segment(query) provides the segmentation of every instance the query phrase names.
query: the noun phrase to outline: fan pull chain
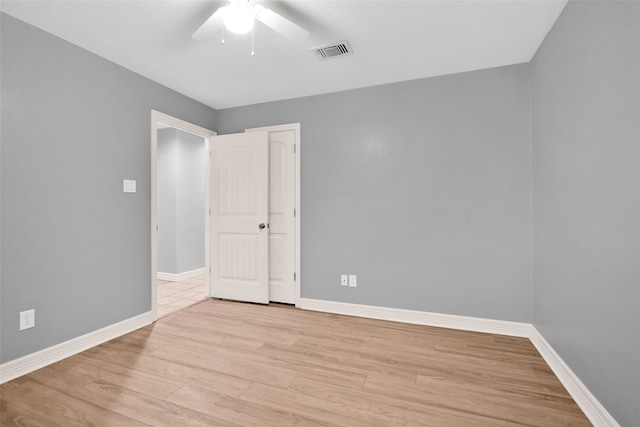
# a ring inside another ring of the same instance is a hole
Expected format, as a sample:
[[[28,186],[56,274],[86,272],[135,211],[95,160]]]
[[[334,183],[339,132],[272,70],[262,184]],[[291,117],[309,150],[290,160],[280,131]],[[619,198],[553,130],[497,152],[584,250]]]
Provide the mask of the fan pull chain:
[[[251,34],[252,40],[251,38],[252,45],[251,52],[251,56],[253,56],[255,55],[254,48],[254,35],[255,27],[256,26],[252,27]]]

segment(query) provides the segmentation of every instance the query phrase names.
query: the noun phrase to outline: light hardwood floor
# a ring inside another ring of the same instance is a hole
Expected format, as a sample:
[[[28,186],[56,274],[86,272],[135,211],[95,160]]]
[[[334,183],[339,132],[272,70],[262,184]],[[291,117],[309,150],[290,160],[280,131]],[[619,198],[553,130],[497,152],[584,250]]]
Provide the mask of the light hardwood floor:
[[[136,426],[145,425],[162,426],[278,426],[297,425],[320,426],[586,426],[591,425],[527,339],[436,328],[305,311],[279,306],[267,306],[208,300],[164,318],[154,324],[0,386],[1,426]]]

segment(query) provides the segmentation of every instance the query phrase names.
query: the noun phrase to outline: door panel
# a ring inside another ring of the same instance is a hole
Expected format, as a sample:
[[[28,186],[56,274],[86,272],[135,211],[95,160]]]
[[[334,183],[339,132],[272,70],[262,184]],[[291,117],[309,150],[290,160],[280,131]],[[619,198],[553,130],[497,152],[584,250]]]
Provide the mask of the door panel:
[[[258,206],[258,200],[253,195],[257,194],[259,183],[257,179],[256,160],[256,149],[253,147],[232,147],[218,151],[220,168],[219,183],[219,202],[220,200],[219,211],[222,216],[249,216],[257,214]]]
[[[270,270],[269,285],[271,302],[295,303],[295,282],[293,277],[295,269],[295,221],[294,217],[295,187],[295,157],[294,153],[295,135],[294,130],[269,132],[270,179],[269,184],[269,209],[270,233],[269,241],[270,253]]]
[[[211,199],[212,208],[211,235],[211,295],[214,297],[263,303],[269,303],[269,231],[268,225],[269,169],[269,151],[268,136],[266,132],[251,133],[217,136],[212,138]],[[265,224],[264,228],[260,229],[259,224]]]

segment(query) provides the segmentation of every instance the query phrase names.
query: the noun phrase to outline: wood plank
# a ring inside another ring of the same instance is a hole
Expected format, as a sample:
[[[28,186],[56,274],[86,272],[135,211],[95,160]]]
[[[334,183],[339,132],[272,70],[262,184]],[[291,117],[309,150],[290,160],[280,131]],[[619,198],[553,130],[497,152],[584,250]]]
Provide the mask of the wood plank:
[[[459,366],[442,364],[440,370],[435,362],[428,368],[423,368],[419,371],[419,375],[434,376],[443,375],[468,381],[483,382],[499,386],[501,390],[514,391],[530,391],[552,396],[567,397],[568,395],[566,390],[555,377],[546,379],[530,378],[523,376],[514,376],[496,369],[490,369],[474,366]]]
[[[110,359],[114,363],[151,374],[186,384],[204,387],[214,391],[236,397],[243,393],[251,384],[251,382],[231,375],[211,370],[193,366],[189,366],[166,360],[156,358],[151,356],[122,351]]]
[[[187,385],[182,388],[172,395],[168,400],[179,405],[204,413],[209,414],[245,427],[286,426],[304,425],[312,427],[326,425],[310,418],[288,411],[277,410],[245,400],[230,397],[202,388]]]
[[[263,369],[276,368],[286,369],[296,373],[298,378],[304,378],[313,379],[320,382],[352,388],[361,389],[366,379],[366,375],[338,367],[328,367],[315,364],[305,360],[288,360],[256,352],[252,352],[231,348],[221,347],[216,350],[214,354],[218,357],[224,358],[230,361],[241,360]]]
[[[298,378],[290,388],[301,394],[312,396],[335,403],[348,402],[349,406],[376,413],[382,416],[389,416],[404,419],[424,425],[439,427],[452,426],[506,426],[505,422],[497,419],[476,414],[470,414],[444,407],[422,404],[403,399],[399,399],[384,395],[349,389],[343,387],[325,384],[304,378]]]
[[[72,396],[35,380],[30,375],[41,374],[48,368],[44,368],[33,373],[4,384],[1,387],[2,399],[62,426],[98,426],[115,425],[129,427],[140,427],[146,425],[140,422],[104,407],[92,403],[80,398]]]
[[[133,373],[130,367],[113,364],[95,357],[92,357],[90,353],[81,353],[58,363],[65,368],[70,369],[82,374],[136,391],[160,398],[164,398],[170,395],[183,386],[183,383],[161,377],[141,371]]]
[[[326,348],[310,348],[304,345],[298,346],[285,346],[273,344],[266,344],[257,351],[279,359],[302,362],[307,361],[311,363],[329,368],[332,367],[342,367],[350,370],[354,372],[366,375],[374,373],[393,375],[408,379],[416,380],[417,370],[408,369],[401,366],[392,366],[388,364],[377,364],[370,360],[362,360],[357,357],[352,357],[348,353],[335,350],[330,350]]]
[[[259,348],[264,342],[259,334],[252,332],[242,334],[239,324],[222,326],[223,325],[211,326],[210,321],[205,319],[201,319],[196,322],[191,317],[185,318],[181,312],[156,322],[155,330],[180,337],[197,342],[217,346],[223,345],[251,349]],[[289,338],[288,342],[292,343],[296,341]],[[181,320],[174,322],[176,318]]]
[[[360,426],[368,427],[372,425],[389,426],[416,426],[420,424],[398,418],[384,415],[353,406],[347,401],[337,403],[300,393],[295,390],[285,390],[255,383],[241,397],[241,399],[260,404],[279,410],[291,411],[311,418],[316,417],[331,425],[342,426],[346,425],[356,427]]]
[[[277,369],[274,365],[258,367],[239,359],[233,360],[218,357],[217,353],[201,356],[195,356],[184,352],[177,348],[166,348],[152,353],[153,357],[178,363],[187,366],[191,366],[211,370],[222,373],[228,373],[234,377],[240,378],[248,381],[257,382],[277,387],[286,388],[292,383],[296,376],[293,372],[282,367]]]
[[[512,393],[502,393],[489,387],[473,387],[469,384],[457,384],[453,381],[448,381],[443,379],[439,382],[425,383],[424,377],[420,377],[420,383],[413,384],[407,383],[389,382],[385,376],[369,376],[363,390],[368,392],[406,400],[411,402],[458,411],[463,414],[480,416],[494,419],[501,422],[507,422],[538,426],[590,426],[583,414],[576,414],[575,409],[571,404],[576,404],[569,399],[563,403],[569,406],[557,413],[548,405],[543,405],[541,401],[534,402]]]
[[[477,396],[481,399],[489,399],[493,401],[509,401],[510,407],[517,408],[519,412],[539,411],[547,414],[559,410],[564,414],[581,414],[580,410],[573,402],[569,396],[555,396],[531,391],[519,390],[503,386],[501,382],[495,383],[479,382],[435,376],[427,376],[419,375],[416,384],[416,388],[422,390],[443,390],[443,394],[458,396],[467,394],[471,396]],[[509,380],[515,382],[517,378]],[[557,426],[562,424],[556,421]]]
[[[298,339],[298,332],[289,328],[280,328],[276,329],[246,320],[217,317],[214,319],[208,319],[194,314],[186,313],[183,311],[180,316],[173,316],[169,317],[163,322],[155,327],[160,328],[166,328],[176,332],[180,331],[183,336],[194,337],[194,327],[201,331],[207,331],[211,333],[229,335],[246,339],[265,342],[265,341],[274,342],[291,345]]]
[[[0,400],[0,426],[7,427],[63,427],[59,424],[57,424],[46,418],[42,417],[22,408],[16,404],[10,403],[4,400]]]
[[[174,347],[179,346],[182,348],[188,348],[190,352],[199,353],[209,353],[219,346],[220,342],[213,343],[203,342],[199,340],[195,340],[178,335],[169,333],[164,333],[156,328],[157,323],[138,330],[119,338],[114,341],[130,345],[133,348],[137,348],[136,352],[146,353],[150,353],[164,347]]]
[[[237,426],[212,416],[186,408],[158,398],[134,391],[66,369],[57,365],[53,365],[30,374],[28,376],[48,386],[68,395],[81,399],[98,406],[150,425],[162,425],[199,426],[203,427],[218,426]]]

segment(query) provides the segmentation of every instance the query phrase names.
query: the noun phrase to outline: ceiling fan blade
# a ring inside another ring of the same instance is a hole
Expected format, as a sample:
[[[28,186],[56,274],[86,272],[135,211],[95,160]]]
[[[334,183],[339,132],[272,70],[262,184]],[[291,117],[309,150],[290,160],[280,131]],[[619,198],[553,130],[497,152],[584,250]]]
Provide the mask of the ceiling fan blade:
[[[213,39],[218,36],[224,22],[224,16],[227,6],[225,6],[218,9],[193,33],[192,38],[198,40],[202,40]]]
[[[255,18],[275,31],[285,37],[293,41],[305,41],[309,36],[309,32],[303,28],[292,22],[280,15],[260,5],[254,6]]]

